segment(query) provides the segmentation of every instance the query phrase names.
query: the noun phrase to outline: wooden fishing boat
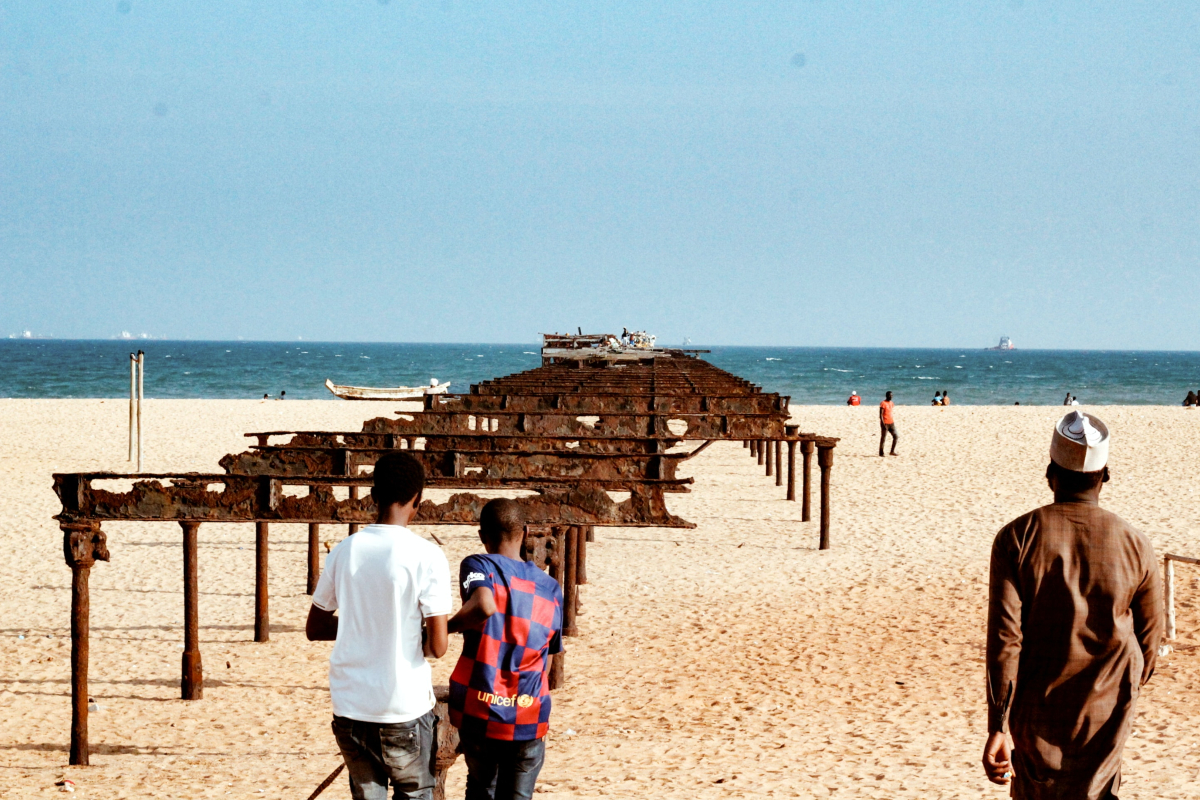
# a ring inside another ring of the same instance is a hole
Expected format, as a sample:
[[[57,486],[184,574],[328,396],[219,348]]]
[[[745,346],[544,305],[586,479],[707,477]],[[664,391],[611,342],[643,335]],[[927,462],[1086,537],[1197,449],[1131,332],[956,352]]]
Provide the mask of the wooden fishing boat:
[[[327,379],[325,383],[326,388],[339,398],[350,400],[409,400],[420,399],[426,395],[447,393],[450,383],[441,384],[435,379],[431,380],[430,386],[408,387],[362,387],[338,385]]]

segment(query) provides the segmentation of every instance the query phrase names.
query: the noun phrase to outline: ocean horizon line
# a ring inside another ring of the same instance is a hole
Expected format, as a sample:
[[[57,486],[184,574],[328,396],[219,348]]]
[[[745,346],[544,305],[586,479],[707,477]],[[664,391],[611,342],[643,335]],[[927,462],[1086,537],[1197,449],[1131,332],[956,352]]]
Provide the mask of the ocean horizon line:
[[[689,342],[685,344],[657,343],[659,349],[696,350],[710,348],[737,349],[826,350],[859,351],[984,351],[1007,353],[1031,352],[1042,353],[1160,353],[1181,354],[1200,353],[1200,349],[1173,348],[1161,349],[1132,348],[1046,347],[1021,347],[1002,350],[994,346],[853,345],[726,344]],[[102,338],[18,337],[9,335],[0,342],[19,342],[28,344],[53,342],[66,343],[188,344],[355,345],[434,346],[461,347],[467,346],[510,347],[542,346],[540,341],[512,342],[460,341],[421,341],[306,339],[241,339],[167,338],[129,339],[114,337]]]

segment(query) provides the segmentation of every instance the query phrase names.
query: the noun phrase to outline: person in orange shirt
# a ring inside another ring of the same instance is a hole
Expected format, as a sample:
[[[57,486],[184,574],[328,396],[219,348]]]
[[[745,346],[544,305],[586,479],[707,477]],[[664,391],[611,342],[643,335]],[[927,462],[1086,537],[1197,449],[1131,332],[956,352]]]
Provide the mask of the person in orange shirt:
[[[881,403],[879,409],[879,415],[881,431],[879,450],[879,457],[885,457],[884,447],[888,433],[892,435],[892,441],[890,453],[895,457],[898,438],[893,415],[894,404],[892,399],[893,395],[892,391],[887,391],[884,399]]]
[[[854,406],[860,405],[861,401],[859,396],[853,390],[850,396],[847,401],[847,405]]]

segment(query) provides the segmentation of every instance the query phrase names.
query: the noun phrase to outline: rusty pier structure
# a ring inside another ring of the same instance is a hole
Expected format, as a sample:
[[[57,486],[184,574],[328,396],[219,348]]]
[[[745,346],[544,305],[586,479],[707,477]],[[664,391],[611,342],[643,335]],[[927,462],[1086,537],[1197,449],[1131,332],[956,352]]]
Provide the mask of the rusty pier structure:
[[[444,502],[423,501],[413,525],[476,525],[488,494],[516,490],[527,521],[524,555],[552,574],[564,588],[564,635],[577,634],[578,586],[587,583],[586,552],[596,527],[696,527],[668,510],[667,495],[691,491],[693,479],[678,476],[679,466],[718,441],[740,442],[793,501],[801,499],[803,521],[810,520],[811,462],[815,451],[820,475],[819,548],[830,547],[830,478],[837,439],[803,432],[789,420],[788,397],[772,394],[697,357],[702,351],[612,348],[613,336],[545,336],[541,367],[471,386],[469,393],[426,395],[421,409],[368,420],[359,431],[270,431],[245,434],[254,442],[247,451],[223,457],[212,473],[124,474],[101,472],[54,474],[65,560],[72,571],[72,711],[70,764],[88,764],[89,574],[96,562],[111,558],[104,523],[118,520],[178,524],[183,560],[184,623],[180,689],[183,700],[203,697],[203,671],[199,640],[198,530],[206,522],[254,524],[256,533],[255,642],[270,639],[268,578],[271,525],[297,522],[308,526],[307,590],[311,595],[320,573],[321,526],[344,526],[349,533],[375,519],[369,471],[380,456],[400,449],[423,463],[429,488],[454,490]],[[562,656],[552,664],[552,686],[562,682]],[[133,484],[123,492],[105,488],[112,480]],[[797,449],[800,454],[801,488],[796,489]],[[452,753],[452,743],[443,742],[441,750]]]

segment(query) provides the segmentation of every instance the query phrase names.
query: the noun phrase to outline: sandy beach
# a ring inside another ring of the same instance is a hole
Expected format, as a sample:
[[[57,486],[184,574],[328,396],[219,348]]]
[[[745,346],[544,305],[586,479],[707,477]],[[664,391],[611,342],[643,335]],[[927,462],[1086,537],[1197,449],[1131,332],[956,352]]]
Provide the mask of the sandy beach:
[[[1043,476],[1056,407],[897,407],[901,457],[878,458],[876,409],[865,407],[793,407],[802,430],[841,437],[833,471],[832,550],[817,551],[817,522],[800,523],[800,511],[737,443],[718,443],[683,467],[696,481],[691,494],[671,497],[671,510],[698,525],[695,530],[601,528],[590,548],[580,637],[568,640],[567,685],[556,692],[541,797],[701,798],[748,797],[947,798],[1006,797],[1007,791],[987,783],[978,762],[986,731],[983,660],[988,557],[995,530],[1012,518],[1050,500]],[[69,569],[64,565],[52,471],[126,470],[127,403],[119,400],[1,400],[0,416],[0,798],[49,795],[64,774],[78,783],[78,798],[304,798],[341,760],[331,733],[326,671],[329,644],[305,641],[305,528],[281,525],[272,527],[270,643],[253,644],[253,526],[206,524],[200,530],[200,616],[205,678],[203,701],[178,700],[183,602],[179,527],[171,524],[105,524],[112,560],[92,570],[91,692],[101,710],[91,715],[92,767],[66,768],[69,727]],[[1150,406],[1090,408],[1113,429],[1112,473],[1101,502],[1149,535],[1157,551],[1200,557],[1200,411]],[[1122,799],[1200,797],[1200,691],[1200,567],[1179,567],[1178,638],[1142,697],[1135,734],[1126,750]],[[219,456],[247,448],[244,431],[285,429],[358,429],[365,418],[392,414],[394,403],[149,400],[146,404],[145,471],[216,471]],[[472,528],[438,527],[451,567],[479,547]],[[445,682],[460,648],[453,636],[449,654],[435,665],[435,681]],[[461,798],[465,769],[460,760],[451,772],[448,797]],[[322,797],[349,797],[344,776]],[[332,543],[346,534],[330,525],[324,533]]]

